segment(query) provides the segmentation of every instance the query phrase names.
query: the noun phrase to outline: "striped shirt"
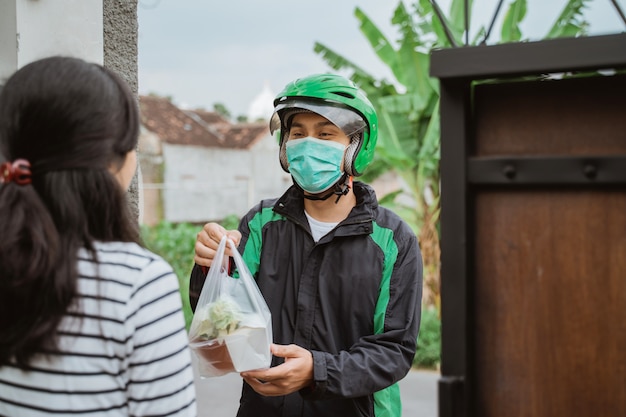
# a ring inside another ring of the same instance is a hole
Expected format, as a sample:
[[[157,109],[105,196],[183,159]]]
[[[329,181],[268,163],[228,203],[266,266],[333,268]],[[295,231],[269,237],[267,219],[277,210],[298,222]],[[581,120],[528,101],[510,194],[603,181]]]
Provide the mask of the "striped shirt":
[[[48,356],[36,358],[25,372],[11,365],[0,367],[0,417],[35,417],[57,415],[112,417],[123,416],[196,416],[195,391],[187,333],[185,328],[178,282],[170,266],[160,257],[133,243],[96,243],[97,263],[92,260],[86,251],[79,252],[78,275],[78,297],[61,323],[59,348]]]

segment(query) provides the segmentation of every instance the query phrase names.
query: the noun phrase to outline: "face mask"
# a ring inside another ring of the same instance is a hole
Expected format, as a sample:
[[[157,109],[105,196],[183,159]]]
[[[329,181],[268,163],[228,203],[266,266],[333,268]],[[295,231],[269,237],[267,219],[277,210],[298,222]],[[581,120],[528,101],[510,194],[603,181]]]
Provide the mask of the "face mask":
[[[289,170],[296,182],[303,190],[313,194],[317,194],[327,190],[331,187],[341,178],[342,174],[341,167],[344,156],[345,146],[335,142],[327,140],[322,140],[310,137],[307,138],[290,140],[286,143],[286,153],[289,166]]]

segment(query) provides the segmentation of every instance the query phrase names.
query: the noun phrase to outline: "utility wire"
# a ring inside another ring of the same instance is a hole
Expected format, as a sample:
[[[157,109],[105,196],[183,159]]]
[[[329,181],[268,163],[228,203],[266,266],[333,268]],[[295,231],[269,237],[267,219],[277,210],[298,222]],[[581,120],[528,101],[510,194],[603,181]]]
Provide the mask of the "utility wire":
[[[618,0],[611,0],[611,2],[624,23],[626,26],[626,15],[625,15],[617,1]]]
[[[483,39],[480,44],[485,45],[490,35],[498,15],[500,10],[503,3],[503,0],[499,0],[499,2],[496,9],[491,21],[488,29]]]
[[[464,16],[465,36],[465,46],[469,46],[469,29],[470,31],[469,24],[470,26],[469,17],[469,0],[465,0],[464,5]]]
[[[447,38],[450,43],[454,48],[459,46],[454,37],[440,8],[436,1],[437,0],[430,0],[431,5],[432,5],[435,12],[442,25]]]

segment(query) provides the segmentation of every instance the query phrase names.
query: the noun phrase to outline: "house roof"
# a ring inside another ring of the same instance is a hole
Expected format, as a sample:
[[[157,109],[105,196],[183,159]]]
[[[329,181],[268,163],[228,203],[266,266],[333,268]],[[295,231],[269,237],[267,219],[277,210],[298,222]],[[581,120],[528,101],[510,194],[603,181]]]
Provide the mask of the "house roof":
[[[151,96],[139,96],[139,104],[142,124],[148,130],[156,134],[164,142],[172,144],[235,149],[247,149],[251,147],[268,134],[269,130],[266,122],[250,123],[241,123],[233,124],[217,113],[199,109],[193,110],[184,110],[179,108],[166,98]]]
[[[230,148],[239,149],[247,149],[252,147],[263,138],[269,134],[269,129],[267,123],[263,122],[256,122],[254,123],[242,123],[226,126],[218,126],[218,131],[222,134],[225,139],[225,146]]]
[[[212,112],[201,109],[196,109],[192,111],[206,123],[211,125],[220,124],[231,124],[228,120],[221,115],[215,112]]]

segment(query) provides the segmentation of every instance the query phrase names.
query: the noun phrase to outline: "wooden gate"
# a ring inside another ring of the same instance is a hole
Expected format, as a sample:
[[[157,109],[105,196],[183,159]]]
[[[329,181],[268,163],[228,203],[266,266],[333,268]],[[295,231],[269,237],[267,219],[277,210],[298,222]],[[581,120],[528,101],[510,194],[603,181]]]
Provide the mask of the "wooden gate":
[[[514,417],[626,416],[626,75],[614,75],[613,71],[626,68],[626,34],[440,50],[432,53],[431,74],[439,79],[441,88],[442,376],[439,385],[439,416]],[[571,72],[602,70],[602,74],[571,78]]]

